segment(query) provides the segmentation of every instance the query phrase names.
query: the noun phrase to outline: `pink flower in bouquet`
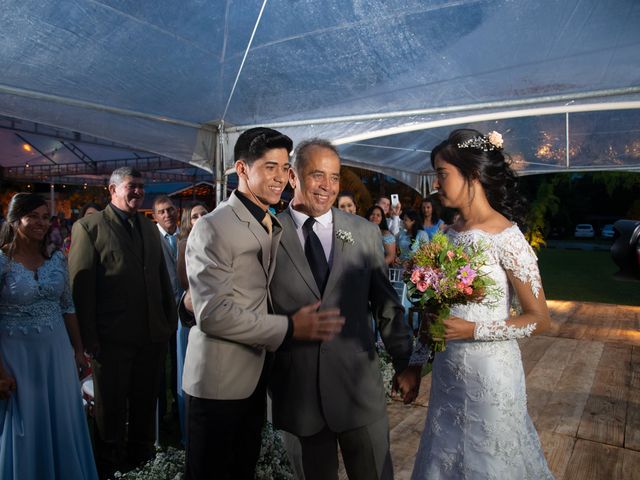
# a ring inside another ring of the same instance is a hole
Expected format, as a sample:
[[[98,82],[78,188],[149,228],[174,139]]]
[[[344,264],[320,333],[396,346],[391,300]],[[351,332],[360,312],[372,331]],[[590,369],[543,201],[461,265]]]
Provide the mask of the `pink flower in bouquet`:
[[[447,255],[447,257],[450,261],[455,257],[455,253],[453,251],[449,250],[446,255]]]
[[[473,288],[470,286],[468,286],[464,288],[464,294],[467,295],[472,295],[473,293]]]
[[[416,287],[418,291],[422,292],[426,291],[429,286],[427,282],[425,281],[419,281],[416,283]]]
[[[469,266],[470,265],[466,265],[460,269],[457,278],[466,286],[471,285],[476,276],[476,271]]]
[[[422,277],[422,268],[417,267],[413,270],[411,275],[410,280],[413,284],[417,284],[420,280]]]

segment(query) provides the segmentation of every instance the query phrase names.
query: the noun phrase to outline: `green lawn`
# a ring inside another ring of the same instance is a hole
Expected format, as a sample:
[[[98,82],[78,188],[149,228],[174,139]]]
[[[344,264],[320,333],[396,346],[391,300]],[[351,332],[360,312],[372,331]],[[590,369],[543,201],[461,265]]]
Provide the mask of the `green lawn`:
[[[640,305],[640,281],[624,281],[612,277],[618,270],[608,251],[591,251],[544,248],[538,252],[539,262],[545,294],[548,299],[582,301],[629,305]]]

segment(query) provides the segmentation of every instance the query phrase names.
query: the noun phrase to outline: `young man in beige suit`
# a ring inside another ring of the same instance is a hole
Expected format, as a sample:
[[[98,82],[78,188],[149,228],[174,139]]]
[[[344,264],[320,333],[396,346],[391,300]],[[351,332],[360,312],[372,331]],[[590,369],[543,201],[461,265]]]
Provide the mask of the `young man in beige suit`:
[[[189,236],[186,252],[186,265],[196,324],[190,331],[183,376],[183,388],[187,395],[186,479],[253,479],[260,448],[261,432],[265,418],[267,376],[269,369],[268,352],[272,352],[291,338],[302,341],[331,339],[341,328],[343,321],[336,308],[318,312],[319,302],[307,305],[288,316],[268,314],[268,284],[274,271],[276,254],[282,229],[277,219],[268,213],[268,206],[278,203],[287,181],[292,140],[276,131],[266,128],[253,128],[240,135],[234,148],[235,166],[239,184],[229,199],[197,222]]]

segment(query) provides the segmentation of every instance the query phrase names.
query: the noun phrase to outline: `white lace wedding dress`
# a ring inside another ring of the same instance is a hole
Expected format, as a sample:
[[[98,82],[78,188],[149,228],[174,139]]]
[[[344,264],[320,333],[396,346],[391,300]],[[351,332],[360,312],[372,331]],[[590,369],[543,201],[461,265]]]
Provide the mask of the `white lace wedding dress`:
[[[489,264],[482,270],[493,278],[503,293],[497,302],[454,306],[450,314],[476,323],[475,340],[447,342],[446,352],[437,353],[433,364],[431,392],[427,419],[416,458],[412,480],[463,479],[530,480],[553,479],[543,454],[538,436],[527,411],[524,371],[517,339],[532,334],[535,324],[520,328],[508,327],[504,322],[508,317],[512,293],[505,270],[511,271],[518,280],[528,283],[536,297],[541,287],[540,278],[535,255],[517,226],[513,225],[500,233],[494,234],[473,230],[460,233],[450,231],[449,236],[457,243],[467,244],[481,242],[487,247]],[[424,362],[425,353],[423,349],[414,353],[411,364]]]

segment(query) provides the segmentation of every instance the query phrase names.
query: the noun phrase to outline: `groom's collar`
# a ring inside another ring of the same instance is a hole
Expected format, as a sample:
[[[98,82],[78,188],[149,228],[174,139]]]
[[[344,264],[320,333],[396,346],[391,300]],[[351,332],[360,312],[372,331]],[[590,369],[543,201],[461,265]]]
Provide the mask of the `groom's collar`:
[[[289,208],[292,218],[296,226],[296,229],[300,229],[309,217],[309,215],[298,211],[293,209],[290,204]],[[333,212],[330,208],[326,213],[320,216],[314,218],[321,226],[325,228],[332,224],[333,220]]]

